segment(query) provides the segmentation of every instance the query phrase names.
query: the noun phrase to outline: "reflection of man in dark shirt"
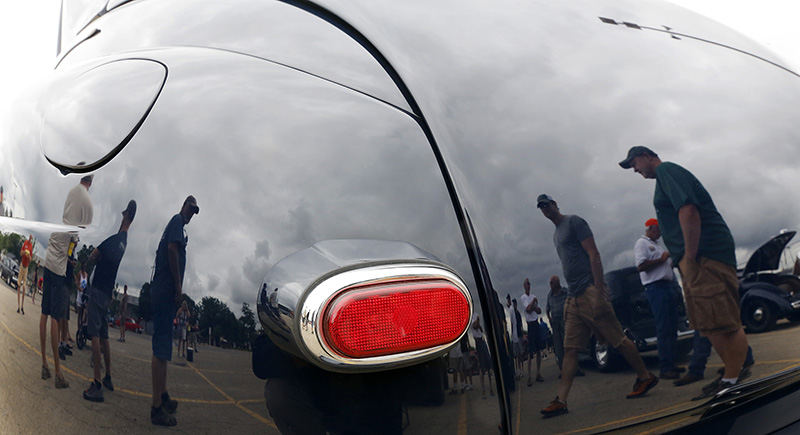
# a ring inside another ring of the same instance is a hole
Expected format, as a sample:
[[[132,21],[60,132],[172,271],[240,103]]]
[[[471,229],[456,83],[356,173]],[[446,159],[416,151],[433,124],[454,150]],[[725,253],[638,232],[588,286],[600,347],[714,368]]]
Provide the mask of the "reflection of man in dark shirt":
[[[89,264],[95,264],[93,277],[88,292],[88,311],[87,334],[91,338],[92,346],[92,358],[94,370],[94,380],[88,389],[83,392],[84,399],[99,402],[103,401],[103,386],[111,391],[114,389],[111,380],[111,372],[110,350],[108,339],[108,325],[106,318],[119,267],[127,246],[127,234],[136,212],[136,202],[131,200],[126,208],[122,213],[123,219],[118,233],[109,237],[93,250],[89,258]],[[101,346],[104,354],[106,375],[100,383],[100,356]],[[124,329],[124,321],[121,325]]]
[[[172,217],[164,230],[156,252],[155,270],[151,289],[151,309],[153,314],[154,330],[152,341],[153,356],[152,361],[153,392],[151,414],[151,423],[156,425],[171,426],[177,424],[173,415],[177,407],[177,402],[171,399],[166,389],[166,377],[167,361],[171,361],[172,349],[172,323],[177,310],[177,305],[182,298],[182,285],[186,262],[186,248],[188,240],[183,227],[189,223],[194,214],[199,213],[199,208],[194,197],[190,195],[186,198],[179,213]]]
[[[662,162],[656,153],[646,147],[636,146],[630,149],[626,159],[618,164],[624,169],[632,168],[646,179],[656,179],[653,201],[664,242],[681,273],[687,312],[691,325],[709,339],[725,365],[724,376],[704,393],[711,395],[735,384],[747,374],[745,364],[748,347],[748,341],[742,327],[739,303],[739,283],[736,271],[735,246],[731,232],[706,189],[691,172],[673,162]]]

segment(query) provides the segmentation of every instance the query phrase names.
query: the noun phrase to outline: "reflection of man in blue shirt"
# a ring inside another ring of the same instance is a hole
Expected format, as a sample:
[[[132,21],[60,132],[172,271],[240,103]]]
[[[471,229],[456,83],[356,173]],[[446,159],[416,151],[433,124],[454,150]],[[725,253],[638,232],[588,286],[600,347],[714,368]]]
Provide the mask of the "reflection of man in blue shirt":
[[[184,226],[189,223],[193,215],[199,213],[199,208],[194,197],[190,195],[185,200],[180,212],[172,217],[163,233],[156,252],[155,270],[151,288],[151,306],[154,324],[154,332],[152,340],[153,356],[152,360],[153,400],[151,411],[151,422],[156,425],[174,426],[176,421],[173,415],[177,407],[177,402],[171,399],[166,390],[166,378],[167,362],[171,360],[172,350],[172,323],[179,302],[182,298],[182,283],[185,269],[188,238],[185,233]]]

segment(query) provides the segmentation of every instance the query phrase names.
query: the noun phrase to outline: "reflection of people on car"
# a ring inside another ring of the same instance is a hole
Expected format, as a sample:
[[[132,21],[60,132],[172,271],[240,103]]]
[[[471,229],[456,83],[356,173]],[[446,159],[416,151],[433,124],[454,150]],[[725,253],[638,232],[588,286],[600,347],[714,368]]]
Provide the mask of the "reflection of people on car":
[[[545,311],[547,315],[552,331],[552,338],[554,351],[558,367],[560,372],[562,368],[563,357],[564,353],[564,306],[567,295],[567,289],[562,286],[558,276],[552,275],[549,281],[550,290],[547,297],[546,307]],[[575,376],[585,376],[585,374],[579,367]],[[559,379],[561,378],[561,374],[559,374]]]
[[[635,398],[643,396],[658,383],[658,378],[647,370],[636,347],[625,335],[608,299],[608,292],[603,276],[602,262],[591,230],[587,222],[579,216],[561,214],[557,204],[550,195],[542,194],[537,197],[537,206],[545,217],[549,219],[556,226],[553,239],[568,286],[564,312],[565,324],[564,358],[562,362],[562,376],[558,389],[558,394],[548,407],[540,410],[544,417],[556,416],[568,412],[566,400],[577,370],[577,351],[587,348],[592,332],[596,333],[603,340],[618,350],[637,373],[637,378],[632,392],[626,398]]]
[[[114,391],[111,375],[111,369],[110,348],[108,340],[108,323],[104,317],[109,308],[118,270],[127,246],[127,235],[136,213],[136,202],[131,200],[122,212],[122,220],[118,233],[109,237],[93,250],[88,259],[89,269],[95,264],[92,280],[89,289],[87,335],[92,339],[92,358],[94,373],[94,378],[91,384],[83,393],[83,398],[90,401],[99,402],[104,402],[103,388]],[[100,371],[100,355],[101,347],[104,355],[105,373],[101,384]],[[125,328],[124,319],[121,319],[120,327]]]
[[[540,382],[545,381],[541,375],[541,349],[543,348],[539,331],[539,314],[541,314],[541,309],[538,304],[538,299],[531,292],[530,280],[526,277],[523,283],[524,292],[520,297],[524,312],[527,325],[527,331],[528,345],[527,349],[528,357],[528,375],[527,386],[532,386],[531,367],[534,355],[536,359],[536,376],[535,381]]]
[[[742,372],[747,352],[748,344],[741,322],[739,302],[739,282],[736,270],[735,246],[732,234],[707,191],[692,173],[675,163],[661,161],[657,154],[647,147],[635,146],[630,149],[626,158],[618,164],[625,169],[632,168],[646,179],[656,179],[655,191],[653,200],[665,243],[673,259],[678,262],[683,281],[687,313],[693,328],[708,338],[725,364],[724,376],[703,392],[703,396],[709,396],[738,383],[745,373]]]
[[[660,378],[665,379],[678,379],[682,370],[675,366],[675,350],[677,339],[678,302],[674,298],[674,276],[669,253],[657,243],[661,235],[657,219],[648,219],[645,223],[645,234],[635,241],[634,252],[635,263],[649,303],[655,319],[657,335],[658,351],[660,363]]]
[[[488,347],[483,335],[483,329],[480,320],[480,316],[476,314],[471,326],[471,332],[475,343],[478,356],[482,396],[485,398],[486,393],[485,391],[484,374],[489,378],[489,387],[490,395],[494,396],[493,387],[491,377],[491,360]]]

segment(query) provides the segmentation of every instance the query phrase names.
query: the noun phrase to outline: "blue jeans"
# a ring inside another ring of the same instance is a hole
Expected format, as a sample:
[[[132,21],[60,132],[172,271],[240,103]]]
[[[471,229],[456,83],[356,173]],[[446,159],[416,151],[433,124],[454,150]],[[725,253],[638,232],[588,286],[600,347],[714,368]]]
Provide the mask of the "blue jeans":
[[[674,359],[677,336],[677,323],[678,319],[677,304],[674,297],[673,288],[673,282],[661,280],[645,285],[645,293],[650,305],[655,318],[658,344],[658,354],[660,362],[660,369],[662,373],[674,369]]]
[[[709,339],[700,335],[699,331],[695,331],[693,341],[693,347],[692,354],[690,358],[689,369],[689,373],[693,374],[699,377],[703,377],[707,360],[710,355],[712,346]],[[754,361],[752,349],[749,345],[746,357],[745,365],[751,365]]]

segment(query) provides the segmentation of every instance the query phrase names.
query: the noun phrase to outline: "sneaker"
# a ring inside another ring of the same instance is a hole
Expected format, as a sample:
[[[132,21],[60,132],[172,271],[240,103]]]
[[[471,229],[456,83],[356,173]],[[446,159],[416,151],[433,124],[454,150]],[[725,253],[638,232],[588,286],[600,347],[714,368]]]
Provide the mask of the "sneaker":
[[[63,346],[59,346],[58,351],[58,355],[61,360],[66,360],[66,355],[64,351],[64,347]]]
[[[674,386],[681,386],[693,383],[703,379],[704,377],[701,375],[697,375],[693,373],[689,372],[673,382]]]
[[[19,306],[16,312],[19,313],[20,313],[20,309]]]
[[[540,410],[543,418],[548,418],[568,413],[567,403],[562,401],[557,396],[547,407]]]
[[[24,308],[19,309],[21,310],[21,314],[24,315],[25,314],[24,309]]]
[[[83,398],[86,400],[96,402],[103,402],[104,400],[101,384],[97,381],[93,381],[88,389],[83,391]]]
[[[161,397],[162,399],[162,404],[161,408],[163,408],[167,413],[172,414],[176,412],[178,405],[177,401],[171,399],[168,393],[164,392]]]
[[[69,387],[69,383],[63,378],[63,376],[56,375],[55,380],[55,388],[58,389],[62,389],[67,388]]]
[[[636,398],[644,396],[650,389],[657,385],[658,381],[658,377],[651,373],[650,372],[648,378],[644,380],[636,379],[633,387],[633,391],[626,396],[627,399]]]
[[[166,426],[176,426],[177,422],[174,416],[168,414],[163,408],[163,403],[162,406],[157,408],[151,407],[151,422],[153,425]]]
[[[64,347],[64,351],[65,355],[70,356],[72,356],[73,355],[72,348],[69,344],[66,344]]]
[[[41,375],[41,379],[45,380],[50,378],[51,376],[49,369],[45,366],[42,366]]]
[[[535,377],[536,382],[544,382],[544,378],[540,375],[537,375],[536,379]]]
[[[102,381],[102,385],[107,389],[112,392],[114,391],[114,387],[110,375],[106,375],[103,379]]]
[[[723,390],[732,387],[736,385],[736,383],[731,383],[723,381],[720,379],[716,379],[716,380],[707,385],[703,387],[701,394],[691,399],[693,401],[701,400],[707,398],[714,396]]]
[[[754,362],[750,362],[750,364],[744,365],[740,371],[738,378],[739,382],[747,378],[751,375],[751,371],[750,367],[754,364]],[[718,369],[717,373],[718,375],[718,379],[721,379],[724,374],[724,367],[722,367]]]

